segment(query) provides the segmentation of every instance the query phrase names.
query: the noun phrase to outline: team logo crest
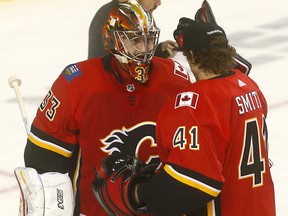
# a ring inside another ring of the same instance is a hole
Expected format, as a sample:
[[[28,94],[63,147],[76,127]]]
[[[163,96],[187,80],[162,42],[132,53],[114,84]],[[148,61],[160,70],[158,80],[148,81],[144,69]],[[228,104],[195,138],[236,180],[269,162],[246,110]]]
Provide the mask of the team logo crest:
[[[107,136],[101,140],[104,146],[100,149],[109,155],[116,151],[121,152],[128,155],[136,156],[141,160],[146,163],[159,163],[159,158],[157,153],[156,144],[155,134],[156,124],[153,122],[143,122],[132,127],[128,128],[123,127],[122,129],[114,130]]]

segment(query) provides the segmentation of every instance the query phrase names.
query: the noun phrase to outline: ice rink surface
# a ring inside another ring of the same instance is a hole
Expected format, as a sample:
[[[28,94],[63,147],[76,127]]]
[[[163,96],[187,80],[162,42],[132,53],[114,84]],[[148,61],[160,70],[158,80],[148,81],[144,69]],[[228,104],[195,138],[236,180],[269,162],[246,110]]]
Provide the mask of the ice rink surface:
[[[23,166],[23,152],[26,141],[26,133],[15,97],[14,91],[9,87],[7,80],[12,75],[16,74],[22,79],[21,91],[30,123],[35,115],[36,109],[52,83],[66,65],[87,59],[88,45],[88,27],[97,9],[108,1],[102,0],[0,0],[0,122],[1,126],[0,135],[1,150],[0,155],[0,215],[13,216],[18,215],[19,197],[18,187],[13,174],[14,167]],[[248,59],[254,65],[250,75],[259,85],[266,97],[269,106],[268,121],[270,158],[273,162],[272,172],[276,193],[277,216],[288,216],[288,139],[286,135],[288,131],[288,73],[286,67],[288,60],[288,0],[280,0],[252,1],[248,0],[209,0],[217,21],[225,30],[231,43],[241,55]],[[162,4],[154,13],[156,21],[161,30],[161,40],[170,39],[180,17],[186,16],[192,18],[202,2],[201,0],[162,0]],[[177,55],[176,59],[187,66],[182,55]]]

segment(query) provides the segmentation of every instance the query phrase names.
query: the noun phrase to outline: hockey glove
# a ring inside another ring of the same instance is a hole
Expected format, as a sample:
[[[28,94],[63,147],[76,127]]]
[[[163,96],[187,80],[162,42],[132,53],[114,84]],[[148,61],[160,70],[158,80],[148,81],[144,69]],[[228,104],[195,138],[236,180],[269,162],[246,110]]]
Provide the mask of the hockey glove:
[[[184,31],[189,28],[190,28],[193,23],[195,23],[195,21],[189,18],[183,17],[179,19],[179,24],[178,22],[177,28],[173,33],[173,35],[174,39],[175,39],[180,47],[181,47],[181,43],[183,42],[181,42],[183,35]]]
[[[185,29],[189,28],[190,24],[194,22],[205,22],[217,24],[216,21],[215,17],[209,4],[206,0],[204,0],[202,4],[201,8],[198,9],[195,15],[195,21],[191,19],[184,17],[180,18],[177,28],[174,32],[173,34],[175,39],[180,47],[181,47],[181,38],[183,37],[183,33]],[[234,68],[239,70],[243,73],[247,75],[249,74],[252,68],[252,64],[247,60],[237,53],[235,54],[234,60],[235,64]]]
[[[206,0],[204,0],[202,4],[201,8],[199,8],[195,15],[195,21],[198,22],[204,22],[217,24],[214,14],[210,5]],[[252,64],[247,60],[241,56],[237,53],[236,54],[234,59],[235,63],[235,64],[234,68],[238,69],[243,73],[247,75],[249,74],[252,68]]]
[[[150,178],[155,174],[156,165],[147,165],[136,158],[131,156],[124,155],[118,152],[111,155],[103,159],[102,164],[102,168],[95,169],[95,180],[93,183],[92,187],[95,198],[102,207],[109,215],[116,216],[141,215],[145,216],[150,215],[145,203],[139,203],[135,201],[135,192],[134,190],[136,185],[150,180]]]
[[[195,15],[195,21],[198,22],[204,22],[217,24],[214,14],[210,5],[206,0],[204,0],[201,6],[201,8],[199,8]]]

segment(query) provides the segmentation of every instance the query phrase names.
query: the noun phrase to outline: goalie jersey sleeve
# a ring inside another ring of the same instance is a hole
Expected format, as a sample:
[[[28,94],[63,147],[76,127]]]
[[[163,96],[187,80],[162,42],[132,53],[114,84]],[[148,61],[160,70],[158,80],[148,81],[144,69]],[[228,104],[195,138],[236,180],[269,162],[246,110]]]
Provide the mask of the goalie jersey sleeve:
[[[164,164],[164,168],[160,170],[159,174],[155,175],[150,182],[140,187],[140,198],[147,202],[154,215],[169,215],[218,216],[239,216],[248,215],[275,216],[275,210],[274,189],[269,166],[267,139],[268,135],[265,120],[267,113],[267,105],[264,97],[256,84],[247,76],[238,72],[232,73],[228,76],[198,81],[177,95],[175,99],[168,103],[158,116],[156,135],[159,155]]]

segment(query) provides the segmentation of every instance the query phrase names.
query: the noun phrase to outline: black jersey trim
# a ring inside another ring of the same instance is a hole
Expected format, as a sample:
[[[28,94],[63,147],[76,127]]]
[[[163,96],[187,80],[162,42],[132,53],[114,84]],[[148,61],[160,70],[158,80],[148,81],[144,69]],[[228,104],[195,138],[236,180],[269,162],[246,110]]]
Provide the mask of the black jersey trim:
[[[174,164],[166,164],[164,167],[165,172],[172,177],[178,181],[189,186],[196,188],[201,191],[214,197],[217,197],[221,191],[222,186],[223,182],[218,181],[205,177],[198,173],[181,167]]]
[[[31,127],[31,131],[28,136],[29,141],[34,144],[44,149],[46,149],[52,151],[61,155],[65,157],[70,158],[74,149],[74,145],[64,142],[49,135],[32,125]]]

